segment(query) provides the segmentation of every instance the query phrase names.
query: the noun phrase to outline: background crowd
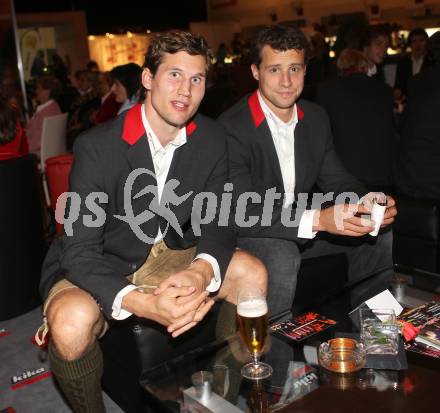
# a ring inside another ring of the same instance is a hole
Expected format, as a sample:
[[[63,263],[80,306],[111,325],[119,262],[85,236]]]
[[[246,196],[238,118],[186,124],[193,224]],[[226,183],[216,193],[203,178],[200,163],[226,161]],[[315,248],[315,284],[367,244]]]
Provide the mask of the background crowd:
[[[423,28],[416,28],[410,32],[402,54],[398,58],[387,56],[391,35],[388,25],[377,25],[361,28],[355,25],[340,31],[336,43],[336,58],[329,58],[329,47],[319,29],[310,39],[312,53],[307,65],[306,82],[303,97],[323,105],[329,115],[336,149],[346,168],[371,190],[396,191],[416,197],[440,200],[440,118],[437,113],[440,102],[440,32],[429,37]],[[34,77],[27,85],[31,109],[27,123],[18,87],[7,72],[3,73],[1,81],[0,140],[0,159],[21,156],[29,151],[39,156],[43,121],[46,117],[68,112],[68,122],[66,142],[69,151],[80,133],[98,124],[111,119],[133,106],[139,98],[141,68],[133,63],[114,67],[110,72],[101,72],[95,62],[90,61],[85,68],[71,75],[61,58],[55,58],[47,67],[36,58],[31,72]],[[216,118],[242,97],[257,88],[249,67],[248,55],[251,43],[242,41],[237,33],[230,46],[222,43],[216,52],[216,62],[208,77],[206,95],[200,107],[200,113]],[[386,75],[386,67],[391,60],[396,64],[392,86]]]

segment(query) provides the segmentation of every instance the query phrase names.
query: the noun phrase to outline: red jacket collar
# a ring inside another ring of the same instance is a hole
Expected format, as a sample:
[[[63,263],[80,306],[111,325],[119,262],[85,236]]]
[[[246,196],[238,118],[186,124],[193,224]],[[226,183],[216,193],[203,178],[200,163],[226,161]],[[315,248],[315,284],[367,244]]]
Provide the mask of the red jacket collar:
[[[145,133],[145,129],[142,120],[142,116],[141,112],[142,108],[142,104],[137,104],[130,108],[127,112],[124,122],[123,130],[122,135],[122,139],[130,145],[134,145]],[[186,133],[188,137],[193,134],[197,127],[196,121],[190,121],[186,126]]]
[[[265,116],[260,104],[257,91],[251,94],[248,100],[249,107],[251,112],[255,127],[258,128],[265,119]],[[304,117],[304,113],[297,103],[296,105],[298,118],[300,122]]]

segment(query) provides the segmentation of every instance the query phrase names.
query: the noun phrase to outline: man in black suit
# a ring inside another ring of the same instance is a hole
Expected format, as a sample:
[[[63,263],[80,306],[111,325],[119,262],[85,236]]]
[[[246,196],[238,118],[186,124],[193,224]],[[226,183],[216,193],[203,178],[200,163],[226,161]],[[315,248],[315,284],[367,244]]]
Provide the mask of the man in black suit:
[[[394,124],[393,101],[393,90],[386,84],[373,78],[368,77],[366,73],[368,62],[362,53],[353,49],[344,49],[337,60],[338,77],[318,85],[316,95],[316,102],[325,108],[329,116],[335,148],[341,161],[348,171],[359,180],[371,191],[385,191],[392,186],[392,169],[394,162],[396,135]]]
[[[440,30],[430,37],[430,48],[437,61],[436,64],[415,76],[409,82],[407,105],[404,114],[402,133],[402,137],[399,143],[399,158],[397,164],[395,180],[399,191],[413,197],[440,200],[440,119],[439,115],[440,101]]]
[[[62,238],[54,242],[44,264],[41,287],[44,298],[45,331],[50,328],[49,358],[54,375],[74,411],[98,413],[104,411],[100,388],[103,359],[96,339],[104,334],[111,320],[121,320],[133,314],[161,323],[174,338],[196,325],[212,307],[213,299],[208,296],[210,292],[221,298],[235,304],[237,291],[250,285],[258,287],[265,293],[267,278],[266,269],[257,259],[242,251],[235,251],[235,232],[225,225],[219,225],[217,214],[208,222],[202,214],[200,194],[221,195],[227,176],[226,142],[223,130],[212,120],[195,114],[205,92],[205,81],[211,55],[204,38],[184,32],[174,31],[160,34],[151,39],[142,74],[142,83],[146,91],[145,101],[119,117],[84,134],[75,145],[75,159],[70,179],[71,196]]]
[[[355,283],[375,273],[383,273],[380,288],[389,280],[391,262],[391,233],[374,238],[364,237],[357,247],[347,244],[346,239],[360,238],[371,232],[373,223],[370,219],[358,217],[356,213],[369,214],[369,207],[355,203],[356,194],[360,196],[367,194],[367,189],[345,170],[334,150],[328,117],[321,107],[299,98],[303,88],[308,44],[304,34],[299,30],[278,25],[268,27],[260,32],[254,46],[252,72],[259,85],[258,91],[243,99],[220,117],[221,122],[227,130],[230,171],[230,178],[234,186],[237,209],[236,220],[239,233],[238,246],[253,253],[265,263],[269,272],[268,304],[272,314],[290,307],[295,293],[296,277],[302,257],[306,257],[343,252],[347,254],[350,266],[349,281]],[[322,193],[334,192],[333,201],[337,194],[352,192],[351,204],[335,205],[322,209],[319,194],[315,193],[311,209],[307,209],[302,197],[315,191],[316,185]],[[391,223],[396,212],[393,199],[389,197],[383,227]],[[373,294],[376,288],[369,285],[352,297],[354,301],[364,298],[365,292]],[[298,222],[288,223],[285,214],[291,209]],[[237,220],[247,201],[247,219]],[[323,239],[332,234],[329,241]]]
[[[411,78],[417,74],[425,70],[434,63],[434,59],[428,48],[428,43],[429,37],[426,31],[422,28],[416,28],[410,31],[408,38],[408,44],[411,49],[411,53],[409,55],[402,57],[397,64],[396,77],[394,88],[398,90],[406,96],[407,94],[408,83]]]

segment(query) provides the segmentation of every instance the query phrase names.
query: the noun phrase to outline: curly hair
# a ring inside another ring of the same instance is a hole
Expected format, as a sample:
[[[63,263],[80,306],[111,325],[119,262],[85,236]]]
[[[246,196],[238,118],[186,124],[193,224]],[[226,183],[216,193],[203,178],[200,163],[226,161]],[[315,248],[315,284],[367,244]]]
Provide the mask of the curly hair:
[[[279,51],[295,50],[300,51],[304,51],[305,62],[307,62],[310,52],[310,46],[308,41],[304,34],[300,29],[285,25],[278,24],[267,26],[261,30],[258,34],[255,42],[254,42],[251,54],[252,63],[259,67],[261,60],[261,52],[264,46],[268,45],[273,49]]]

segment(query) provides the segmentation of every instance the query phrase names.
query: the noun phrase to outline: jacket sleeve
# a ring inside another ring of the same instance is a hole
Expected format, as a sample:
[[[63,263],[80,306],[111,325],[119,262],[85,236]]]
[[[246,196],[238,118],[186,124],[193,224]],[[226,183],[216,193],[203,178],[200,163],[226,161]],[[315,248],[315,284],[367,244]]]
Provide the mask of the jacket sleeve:
[[[101,221],[100,225],[90,225],[90,220],[94,220],[98,217],[92,213],[86,205],[86,197],[95,192],[105,193],[104,176],[104,162],[103,157],[99,155],[97,146],[93,144],[93,138],[86,135],[78,139],[74,147],[74,162],[70,176],[70,192],[75,194],[70,199],[66,207],[66,217],[78,217],[72,225],[72,235],[67,234],[68,224],[64,221],[64,232],[61,242],[61,257],[59,261],[59,271],[63,272],[69,281],[90,293],[102,308],[107,317],[111,318],[112,304],[117,293],[129,283],[123,275],[115,272],[103,253],[105,222]],[[101,214],[107,214],[107,203],[98,203],[102,209]]]

